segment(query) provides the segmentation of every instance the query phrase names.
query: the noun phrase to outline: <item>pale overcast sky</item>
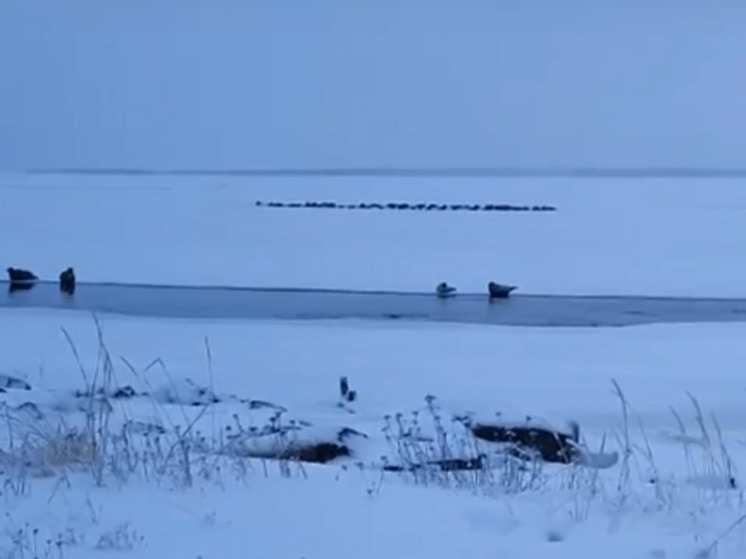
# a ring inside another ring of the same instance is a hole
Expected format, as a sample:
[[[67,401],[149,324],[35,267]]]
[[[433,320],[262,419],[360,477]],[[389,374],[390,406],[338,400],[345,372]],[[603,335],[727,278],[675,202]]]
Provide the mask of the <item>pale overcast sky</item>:
[[[98,0],[0,0],[0,169],[69,167],[198,168],[553,166],[746,166],[746,3],[690,0],[673,1],[595,0],[587,2],[480,0],[124,0],[113,2]]]

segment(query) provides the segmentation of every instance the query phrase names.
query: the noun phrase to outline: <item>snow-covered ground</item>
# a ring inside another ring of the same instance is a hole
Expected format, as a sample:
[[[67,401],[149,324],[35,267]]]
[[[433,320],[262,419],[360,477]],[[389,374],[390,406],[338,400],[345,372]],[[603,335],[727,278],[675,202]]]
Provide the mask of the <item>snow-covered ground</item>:
[[[746,531],[737,523],[745,513],[739,468],[745,457],[742,363],[746,357],[746,325],[663,325],[618,329],[540,329],[435,324],[370,323],[359,321],[298,322],[187,321],[100,316],[103,345],[93,319],[81,312],[4,310],[0,322],[3,417],[4,530],[0,537],[0,557],[101,557],[102,548],[131,549],[130,557],[316,557],[497,557],[533,558],[546,556],[636,558],[742,557],[746,550]],[[583,444],[621,454],[617,465],[602,470],[560,465],[521,469],[512,462],[496,466],[493,475],[445,474],[426,477],[381,472],[381,454],[396,462],[403,437],[384,429],[386,414],[408,426],[420,425],[422,437],[448,433],[450,448],[458,448],[463,437],[451,416],[469,412],[480,418],[532,418],[561,427],[566,420],[579,421]],[[359,431],[351,444],[353,456],[322,467],[242,459],[230,436],[262,428],[279,408],[285,408],[281,421],[300,428],[297,437],[319,437],[343,427]],[[86,411],[96,434],[110,461],[98,466],[85,459],[92,450],[70,432],[86,425]],[[120,399],[81,396],[92,385],[109,390],[130,385],[137,395]],[[339,407],[339,377],[346,376],[358,399]],[[614,379],[628,400],[626,423]],[[698,399],[704,429],[687,392]],[[432,427],[435,415],[443,421],[442,433]],[[426,395],[436,396],[429,410]]]
[[[521,292],[552,294],[630,294],[728,297],[746,295],[746,266],[738,255],[746,251],[744,230],[745,180],[683,179],[628,180],[614,179],[298,178],[145,176],[6,175],[0,177],[0,218],[4,232],[0,258],[3,265],[27,267],[52,280],[65,266],[76,266],[80,280],[183,284],[379,289],[430,292],[439,281],[447,281],[463,292],[483,292],[489,280],[518,284]],[[558,212],[431,212],[271,209],[254,206],[256,201],[287,201],[493,203],[555,205]]]
[[[537,557],[729,559],[746,555],[742,465],[746,457],[746,409],[743,405],[746,324],[688,324],[609,328],[531,328],[394,322],[175,320],[133,318],[72,312],[4,309],[0,316],[0,492],[5,514],[0,532],[0,559],[101,558],[114,549],[141,559],[168,557],[372,558],[414,556],[533,559]],[[443,279],[464,291],[482,291],[489,280],[515,283],[528,293],[746,296],[746,267],[741,262],[746,189],[740,180],[407,179],[4,175],[0,179],[1,263],[31,269],[49,280],[71,264],[82,281],[431,291]],[[580,425],[580,457],[597,467],[522,461],[471,435],[469,421],[570,430],[572,420]],[[284,201],[490,203],[557,206],[557,213],[435,212],[271,209],[256,207],[255,201]],[[322,466],[288,460],[318,442],[342,445],[350,453]],[[442,471],[428,462],[473,458],[485,454],[486,470]],[[346,377],[357,398],[342,403],[339,378]]]

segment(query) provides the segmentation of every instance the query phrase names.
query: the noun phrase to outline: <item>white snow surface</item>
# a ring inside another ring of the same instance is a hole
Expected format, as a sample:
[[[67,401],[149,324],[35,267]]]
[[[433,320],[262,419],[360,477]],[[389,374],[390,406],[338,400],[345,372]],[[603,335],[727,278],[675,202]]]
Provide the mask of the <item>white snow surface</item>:
[[[746,456],[742,443],[746,421],[742,367],[746,354],[746,325],[654,325],[620,329],[564,328],[538,329],[484,326],[348,321],[288,322],[144,319],[107,315],[99,316],[105,344],[112,361],[112,384],[149,392],[150,397],[109,401],[113,425],[160,423],[166,431],[190,428],[212,436],[239,420],[244,425],[265,423],[264,409],[250,410],[241,400],[246,398],[278,404],[314,437],[324,437],[339,427],[358,429],[370,438],[354,442],[358,457],[324,466],[293,467],[285,480],[275,466],[254,462],[243,476],[228,468],[206,480],[196,474],[191,488],[135,476],[125,480],[109,475],[101,486],[76,469],[51,468],[44,478],[24,478],[24,487],[11,475],[3,485],[4,530],[0,535],[0,557],[100,558],[113,548],[126,557],[240,557],[307,558],[454,557],[532,559],[545,556],[635,558],[743,557],[745,532],[739,521],[744,511],[739,465]],[[477,417],[533,417],[553,425],[576,419],[590,447],[623,451],[626,431],[632,454],[627,482],[621,465],[599,471],[556,466],[542,471],[540,485],[520,492],[503,492],[497,484],[475,484],[467,489],[414,483],[409,477],[382,473],[371,465],[386,448],[381,431],[385,415],[418,411],[421,423],[429,423],[423,399],[429,394],[436,396],[435,407],[449,426],[451,413],[473,412]],[[85,389],[81,364],[90,382],[102,349],[93,320],[85,312],[4,310],[0,314],[0,374],[29,383],[5,383],[3,417],[22,402],[33,402],[44,418],[24,420],[31,434],[83,423],[84,412],[73,392]],[[343,408],[338,407],[337,382],[345,374],[359,399]],[[688,392],[698,398],[711,440],[703,439]],[[611,381],[618,381],[630,405],[627,429]],[[190,406],[195,399],[209,400],[213,392],[222,401],[210,407]],[[687,432],[680,430],[670,408],[679,414]],[[76,360],[65,334],[71,338],[81,363]]]
[[[0,559],[136,557],[328,559],[550,557],[630,559],[733,559],[746,556],[742,465],[746,457],[744,378],[746,324],[686,324],[607,328],[526,328],[405,322],[173,320],[99,315],[101,330],[86,312],[0,309],[0,497],[4,511]],[[79,280],[167,284],[431,291],[442,280],[464,292],[484,292],[489,281],[516,284],[524,294],[746,296],[746,267],[737,256],[746,247],[744,180],[274,178],[240,177],[5,175],[0,176],[0,261],[54,280],[62,268],[75,266]],[[532,424],[564,430],[577,421],[584,449],[620,456],[607,470],[560,465],[518,467],[487,444],[476,446],[455,416],[502,424]],[[256,201],[497,203],[558,206],[555,213],[435,212],[272,209],[256,207]],[[430,458],[472,458],[478,450],[490,454],[490,474],[401,474],[382,471],[382,464],[420,463]],[[258,458],[310,442],[332,442],[345,429],[352,454],[321,466]],[[341,404],[337,384],[346,375],[357,400]],[[96,447],[81,433],[96,432]],[[136,395],[118,398],[126,387]]]
[[[51,280],[66,266],[75,266],[80,281],[111,281],[139,283],[387,290],[431,292],[440,281],[446,281],[462,292],[484,293],[489,281],[519,285],[519,293],[725,297],[746,297],[746,265],[736,255],[746,252],[746,185],[742,179],[522,179],[356,178],[20,175],[11,174],[0,177],[0,221],[3,225],[0,259],[4,266],[26,267]],[[429,212],[275,209],[256,207],[255,201],[285,201],[489,203],[554,205],[559,211],[550,213],[498,212]]]

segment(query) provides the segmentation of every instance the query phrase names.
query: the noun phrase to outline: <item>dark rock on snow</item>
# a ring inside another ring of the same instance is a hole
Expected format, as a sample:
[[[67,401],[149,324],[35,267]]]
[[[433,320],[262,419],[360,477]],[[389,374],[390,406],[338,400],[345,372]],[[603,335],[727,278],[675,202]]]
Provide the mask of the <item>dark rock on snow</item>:
[[[573,433],[566,433],[536,426],[511,426],[477,423],[469,428],[475,437],[489,442],[514,444],[518,451],[524,451],[527,457],[536,452],[545,462],[568,464],[575,462],[578,456],[577,444],[579,437],[579,430],[577,425],[573,425]]]
[[[284,451],[279,458],[283,459],[296,460],[303,462],[324,464],[340,457],[349,457],[351,453],[349,448],[342,444],[330,442],[323,442],[310,445],[300,445],[289,448]]]
[[[476,457],[465,459],[460,458],[429,461],[423,464],[415,464],[409,467],[388,464],[383,466],[383,471],[398,472],[413,472],[428,467],[434,468],[444,472],[463,471],[472,471],[485,469],[486,465],[486,455],[481,454]]]

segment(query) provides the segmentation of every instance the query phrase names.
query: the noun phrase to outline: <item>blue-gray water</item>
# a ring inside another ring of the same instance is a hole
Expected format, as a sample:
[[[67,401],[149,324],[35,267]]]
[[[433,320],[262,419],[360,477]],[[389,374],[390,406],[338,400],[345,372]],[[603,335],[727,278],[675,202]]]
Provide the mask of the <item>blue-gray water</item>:
[[[32,290],[9,293],[7,284],[1,284],[0,307],[62,308],[140,316],[187,318],[274,319],[333,319],[356,318],[387,320],[413,320],[521,326],[623,326],[655,323],[710,322],[746,321],[746,299],[556,296],[516,294],[511,299],[490,301],[483,294],[463,294],[442,301],[431,294],[319,290],[161,286],[90,283],[79,283],[74,297],[60,293],[56,283],[40,282]]]

